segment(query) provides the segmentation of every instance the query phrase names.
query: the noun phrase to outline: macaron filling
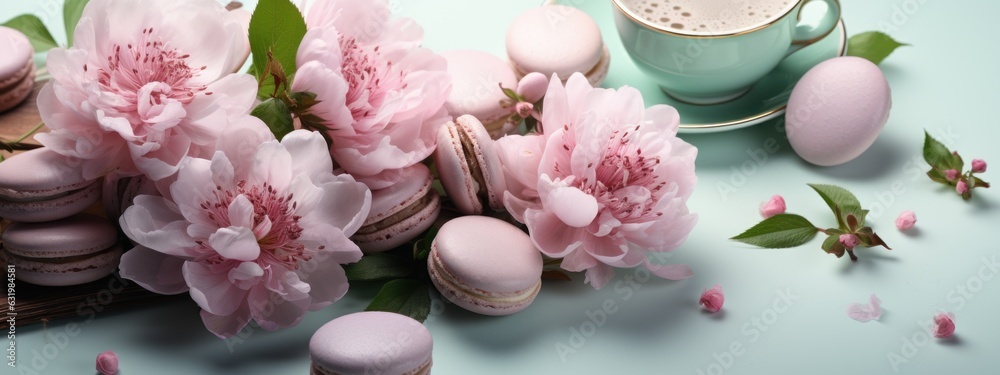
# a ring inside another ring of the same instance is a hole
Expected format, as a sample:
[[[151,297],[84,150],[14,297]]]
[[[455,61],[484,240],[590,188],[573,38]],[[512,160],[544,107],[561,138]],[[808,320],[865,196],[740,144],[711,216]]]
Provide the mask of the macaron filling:
[[[445,288],[437,288],[441,291],[454,291],[456,295],[460,294],[466,296],[465,300],[474,299],[471,303],[482,304],[488,307],[495,308],[505,308],[534,298],[540,290],[541,286],[541,280],[525,290],[512,292],[492,292],[476,288],[472,288],[462,284],[456,276],[446,269],[436,250],[431,252],[429,272],[432,274],[432,280],[444,284]]]
[[[97,186],[97,181],[93,180],[75,184],[46,190],[24,191],[17,191],[7,188],[0,188],[0,201],[4,201],[12,203],[33,203],[46,201],[76,195],[86,195],[92,187]]]
[[[356,232],[355,236],[360,235],[369,235],[391,227],[415,215],[425,208],[432,204],[436,193],[433,189],[427,189],[424,195],[419,198],[403,209],[378,221],[364,225]]]
[[[430,373],[430,369],[432,365],[432,358],[428,358],[424,364],[414,370],[403,373],[400,375],[424,375]],[[310,367],[310,375],[342,375],[323,368],[322,366],[313,361]]]
[[[475,146],[467,131],[460,126],[457,126],[457,131],[462,150],[472,178],[477,187],[475,191],[477,197],[482,204],[483,209],[490,207],[489,193],[488,191],[489,185],[486,184],[486,179],[476,154]]]

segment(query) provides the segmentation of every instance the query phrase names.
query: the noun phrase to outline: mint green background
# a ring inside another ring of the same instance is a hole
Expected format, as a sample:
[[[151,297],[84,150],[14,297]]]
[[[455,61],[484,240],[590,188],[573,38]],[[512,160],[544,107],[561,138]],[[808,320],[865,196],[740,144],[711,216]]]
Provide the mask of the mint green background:
[[[522,313],[502,318],[479,316],[439,302],[427,324],[435,339],[434,374],[557,374],[706,373],[718,356],[729,365],[724,374],[866,374],[894,372],[887,355],[893,352],[909,362],[898,366],[899,374],[995,374],[1000,336],[1000,281],[983,262],[997,253],[1000,191],[982,190],[968,203],[920,176],[926,165],[919,158],[923,128],[942,135],[969,160],[977,156],[994,163],[984,179],[1000,182],[997,119],[1000,82],[993,28],[1000,4],[984,1],[902,0],[843,0],[849,33],[882,28],[913,46],[900,50],[882,65],[894,93],[894,110],[885,130],[870,150],[853,162],[834,168],[812,167],[795,156],[774,121],[739,131],[683,137],[701,149],[697,165],[700,182],[689,206],[700,215],[700,224],[670,261],[691,264],[697,275],[683,282],[650,280],[628,290],[623,271],[605,290],[595,292],[581,282],[547,282],[535,303]],[[120,354],[122,374],[307,374],[307,343],[312,332],[331,318],[362,309],[374,291],[370,288],[356,288],[333,308],[310,314],[299,327],[275,333],[256,331],[230,347],[203,329],[193,302],[150,306],[102,316],[88,324],[83,317],[48,324],[49,344],[66,343],[41,373],[54,374],[92,373],[95,355],[110,348]],[[791,210],[825,224],[833,224],[823,203],[805,184],[810,182],[838,184],[850,188],[872,210],[871,221],[894,250],[861,250],[856,264],[820,252],[818,239],[804,247],[785,250],[759,250],[725,240],[757,222],[757,204],[775,193],[784,195]],[[496,1],[405,0],[395,3],[399,13],[413,16],[426,27],[426,45],[438,51],[472,47],[502,55],[505,26],[518,12],[539,2],[534,0]],[[555,348],[558,343],[568,344],[572,333],[609,299],[617,309],[576,352],[562,362]],[[957,313],[957,341],[924,341],[916,322],[929,319],[939,309]],[[44,330],[38,325],[18,328],[18,358],[25,369],[47,343]],[[844,316],[849,302],[865,302],[871,292],[881,296],[885,310],[881,321],[861,324]],[[702,288],[722,283],[727,297],[723,314],[710,315],[700,312],[696,302]],[[40,12],[49,2],[2,1],[0,20],[27,11]],[[919,220],[914,234],[901,234],[892,225],[895,216],[906,208],[916,211]],[[798,298],[787,308],[778,295],[787,289]],[[55,14],[45,20],[60,35],[61,20]],[[916,352],[901,352],[912,337],[917,337]],[[604,30],[607,43],[619,43],[613,30]],[[739,344],[731,363],[721,354]],[[754,327],[754,320],[767,320],[766,331]],[[0,375],[17,373],[4,365]],[[726,183],[736,191],[719,193]]]

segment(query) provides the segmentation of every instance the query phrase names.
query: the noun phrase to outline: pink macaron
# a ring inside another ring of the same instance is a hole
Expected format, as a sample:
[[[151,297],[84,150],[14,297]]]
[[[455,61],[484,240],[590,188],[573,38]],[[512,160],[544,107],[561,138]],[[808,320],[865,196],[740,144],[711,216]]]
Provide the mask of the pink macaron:
[[[34,76],[35,68],[33,60],[34,50],[26,36],[19,31],[8,27],[0,26],[0,113],[9,110],[17,106],[30,96],[34,83]]]
[[[471,50],[459,50],[441,53],[448,63],[448,71],[452,77],[452,91],[445,105],[446,110],[454,117],[465,115],[472,115],[481,121],[493,138],[497,138],[515,129],[516,125],[509,120],[514,111],[513,105],[502,105],[508,99],[501,89],[501,86],[513,90],[517,88],[518,80],[508,63],[489,53]]]
[[[481,122],[471,115],[464,115],[438,129],[438,146],[434,155],[435,164],[442,184],[448,196],[459,211],[465,214],[482,214],[487,207],[494,210],[502,210],[504,206],[503,201],[503,194],[506,188],[502,167],[493,141]]]
[[[134,198],[141,195],[151,195],[158,196],[160,195],[155,182],[142,175],[136,176],[123,176],[113,173],[104,177],[102,192],[102,201],[107,217],[116,220],[123,214],[128,207],[132,206]]]
[[[83,177],[81,170],[72,160],[46,148],[39,148],[14,156],[0,164],[0,217],[19,222],[43,222],[69,217],[84,210],[98,201],[100,197],[101,183],[97,180],[88,180]]]
[[[556,73],[564,82],[574,73],[579,72],[587,77],[592,86],[598,87],[607,76],[610,64],[610,54],[603,41],[600,29],[591,17],[579,9],[564,5],[546,5],[528,10],[517,17],[509,27],[506,37],[506,46],[509,60],[519,78],[533,72],[539,72],[549,77]]]
[[[372,191],[372,201],[370,213],[360,229],[350,238],[366,253],[383,252],[394,248],[416,238],[433,224],[440,213],[440,197],[432,187],[433,178],[427,166],[419,163],[404,170],[402,178],[395,184],[387,188]]]
[[[432,243],[428,264],[428,271],[433,284],[446,299],[467,310],[486,315],[506,315],[515,313],[529,306],[541,289],[542,258],[527,234],[518,228],[502,220],[484,216],[464,216],[449,221],[442,226]]]
[[[429,332],[424,325],[408,316],[386,312],[371,311],[349,314],[333,320],[320,327],[311,338],[309,345],[311,364],[310,375],[332,375],[393,374],[422,375],[431,374],[433,341]]]
[[[110,221],[98,216],[87,214],[78,214],[64,219],[41,223],[12,223],[2,235],[5,261],[16,268],[15,277],[19,280],[37,285],[50,286],[63,286],[83,284],[100,279],[112,273],[118,266],[123,249],[118,245],[117,231]]]

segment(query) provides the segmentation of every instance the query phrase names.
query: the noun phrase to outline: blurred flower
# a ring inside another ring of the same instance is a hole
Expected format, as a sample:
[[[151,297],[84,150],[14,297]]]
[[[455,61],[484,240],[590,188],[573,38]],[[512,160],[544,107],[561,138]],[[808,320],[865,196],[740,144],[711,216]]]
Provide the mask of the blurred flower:
[[[916,221],[916,217],[914,211],[906,210],[899,215],[896,220],[895,224],[898,229],[903,231],[912,229],[915,225]]]
[[[859,240],[857,236],[853,234],[841,234],[839,237],[839,241],[847,250],[851,250],[858,246]]]
[[[933,317],[934,324],[932,331],[933,336],[937,338],[946,338],[952,336],[955,330],[954,314],[950,313],[939,313]]]
[[[969,192],[968,183],[964,180],[959,180],[956,185],[955,189],[957,193],[961,195]]]
[[[119,368],[119,361],[115,352],[109,350],[99,354],[96,359],[96,371],[102,375],[112,375],[117,373]]]
[[[875,294],[871,294],[868,305],[856,303],[851,303],[847,309],[847,315],[852,319],[861,322],[866,322],[879,319],[881,315],[881,301]]]
[[[630,87],[614,90],[593,88],[582,74],[573,74],[564,86],[559,78],[553,75],[546,95],[542,123],[549,124],[544,135],[504,137],[498,141],[499,151],[509,185],[504,200],[506,207],[516,220],[526,224],[532,239],[541,252],[550,257],[562,259],[561,267],[572,272],[586,271],[586,282],[600,290],[613,276],[615,267],[631,268],[644,264],[656,275],[672,279],[690,277],[691,271],[685,266],[652,266],[646,255],[651,252],[669,252],[681,245],[698,220],[685,204],[696,184],[694,165],[697,149],[676,137],[680,118],[674,108],[662,104],[645,109],[640,92]]]
[[[296,92],[307,91],[316,94],[319,102],[309,113],[324,120],[319,124],[302,123],[303,127],[326,132],[332,139],[331,153],[337,165],[373,189],[380,189],[391,185],[400,178],[400,171],[426,159],[435,150],[437,129],[450,119],[443,105],[452,89],[445,59],[420,46],[423,34],[422,28],[409,18],[391,18],[388,0],[359,1],[351,0],[318,1],[311,7],[306,17],[309,30],[299,47],[297,58],[298,69],[291,89]]]
[[[270,330],[297,325],[306,311],[322,308],[341,298],[348,290],[348,282],[341,264],[357,262],[363,254],[349,238],[362,224],[370,209],[371,197],[369,189],[348,175],[334,175],[326,144],[320,134],[300,130],[290,133],[279,144],[258,119],[246,117],[247,126],[228,130],[224,140],[211,160],[187,158],[170,188],[173,200],[141,194],[119,219],[123,230],[138,245],[121,258],[121,275],[156,293],[177,294],[187,291],[202,309],[201,316],[207,328],[221,338],[234,336],[252,319],[262,328]]]
[[[952,169],[950,169],[945,171],[945,175],[946,177],[949,181],[953,181],[957,179],[960,173],[958,170]]]
[[[782,196],[778,195],[773,195],[769,200],[765,202],[760,205],[760,215],[765,218],[769,218],[776,215],[780,214],[784,214],[786,211],[786,205],[785,201]]]
[[[974,159],[972,162],[972,172],[975,173],[982,173],[986,172],[987,168],[987,164],[984,160],[980,159]]]
[[[704,290],[700,298],[699,303],[707,311],[714,313],[720,311],[724,303],[724,295],[720,284],[716,284],[713,288]]]
[[[74,34],[74,46],[67,49],[55,48],[49,52],[47,66],[53,78],[39,93],[38,105],[42,119],[52,131],[35,136],[42,144],[61,154],[81,159],[84,177],[95,178],[116,170],[126,175],[144,174],[155,181],[173,175],[184,156],[211,157],[219,132],[234,118],[248,114],[255,100],[256,84],[254,77],[243,74],[230,74],[243,64],[247,51],[247,34],[238,15],[228,11],[219,2],[199,0],[158,1],[152,0],[92,0],[86,5]]]

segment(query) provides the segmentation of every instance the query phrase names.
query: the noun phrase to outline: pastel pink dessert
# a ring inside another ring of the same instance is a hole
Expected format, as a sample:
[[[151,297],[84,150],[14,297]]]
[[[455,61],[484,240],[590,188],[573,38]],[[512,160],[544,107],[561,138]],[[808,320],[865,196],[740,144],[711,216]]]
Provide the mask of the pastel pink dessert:
[[[531,304],[540,290],[543,260],[526,233],[505,221],[485,216],[465,216],[451,220],[443,225],[432,243],[428,264],[428,271],[433,284],[446,299],[467,310],[486,315],[509,315],[522,310]]]
[[[14,156],[0,164],[0,217],[19,222],[43,222],[65,218],[81,212],[99,200],[101,185],[99,181],[85,179],[81,171],[73,161],[46,148],[40,148]]]
[[[110,221],[104,218],[88,214],[80,214],[60,220],[41,223],[12,223],[2,235],[4,246],[3,256],[7,263],[16,266],[16,279],[33,284],[47,286],[63,286],[84,284],[100,279],[112,273],[118,266],[123,249],[118,245],[118,233]]]
[[[500,87],[515,89],[519,82],[509,64],[494,55],[485,52],[470,50],[458,50],[443,53],[441,56],[447,60],[449,73],[452,77],[452,89],[445,107],[449,114],[454,117],[465,115],[471,115],[480,120],[492,138],[497,138],[506,134],[517,125],[508,121],[514,112],[514,106],[505,106],[501,104],[507,99]]]
[[[417,237],[434,223],[440,213],[440,198],[432,186],[433,178],[428,168],[421,163],[401,170],[402,177],[398,182],[387,188],[372,191],[372,200],[370,213],[362,226],[351,238],[365,253],[383,252],[404,244]]]
[[[424,325],[408,316],[386,312],[370,311],[344,315],[325,324],[314,333],[309,344],[311,363],[310,374],[321,375],[403,374],[408,375],[429,375],[432,364],[433,339]]]
[[[438,147],[434,155],[435,164],[444,189],[459,211],[465,214],[482,214],[487,207],[493,210],[504,210],[503,193],[506,189],[501,163],[493,141],[481,122],[472,116],[464,115],[440,128],[438,134]]]
[[[0,113],[9,110],[17,106],[30,96],[34,83],[35,66],[33,60],[34,50],[26,36],[19,31],[8,27],[0,26],[0,74]]]
[[[519,78],[533,72],[539,72],[548,77],[556,74],[565,81],[574,73],[578,72],[584,74],[593,87],[599,86],[607,76],[610,63],[610,54],[603,41],[600,30],[594,20],[587,14],[573,7],[562,5],[548,5],[534,8],[518,16],[511,24],[506,35],[506,47],[510,62]]]
[[[102,201],[107,217],[116,220],[125,212],[127,208],[133,205],[133,200],[140,195],[150,195],[159,196],[160,194],[156,186],[155,182],[141,175],[128,177],[113,173],[104,178],[102,186]]]

